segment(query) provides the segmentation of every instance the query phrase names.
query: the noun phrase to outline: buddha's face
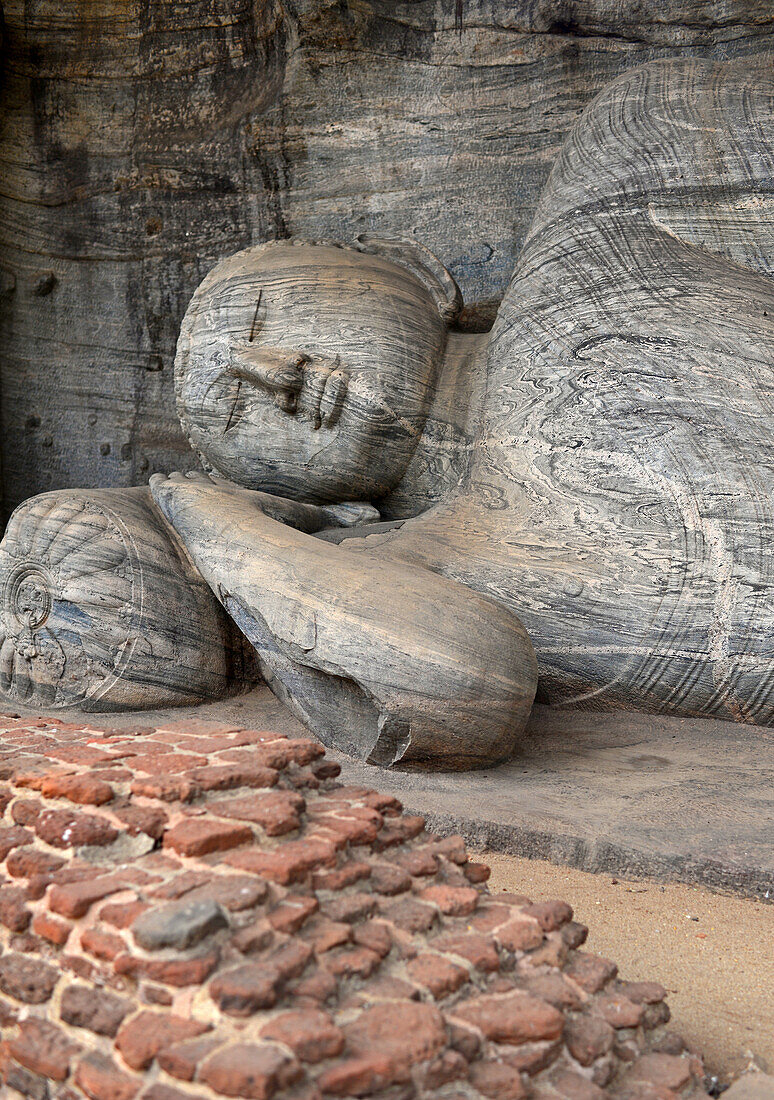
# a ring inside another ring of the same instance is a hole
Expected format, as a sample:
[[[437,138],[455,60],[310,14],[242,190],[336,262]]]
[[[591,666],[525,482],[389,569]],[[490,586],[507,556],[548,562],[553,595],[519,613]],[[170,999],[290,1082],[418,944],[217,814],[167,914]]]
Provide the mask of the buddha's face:
[[[249,249],[217,265],[194,295],[183,323],[176,362],[176,384],[180,416],[193,446],[218,473],[244,486],[310,502],[379,498],[400,480],[423,428],[447,331],[430,292],[415,274],[383,257],[330,246],[287,243]]]

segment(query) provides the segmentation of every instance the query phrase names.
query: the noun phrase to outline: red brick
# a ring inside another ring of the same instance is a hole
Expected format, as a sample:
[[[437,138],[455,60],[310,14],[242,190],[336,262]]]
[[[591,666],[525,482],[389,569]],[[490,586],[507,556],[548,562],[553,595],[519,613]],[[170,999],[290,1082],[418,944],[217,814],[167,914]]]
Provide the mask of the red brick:
[[[349,886],[362,879],[370,878],[371,872],[371,866],[365,862],[347,861],[340,867],[330,871],[316,872],[312,877],[312,885],[315,890],[326,890],[337,891]]]
[[[498,944],[507,951],[516,952],[533,950],[542,944],[544,935],[537,921],[533,918],[518,915],[497,928],[494,934]]]
[[[616,992],[620,992],[631,1001],[637,1004],[656,1004],[663,1001],[667,995],[666,989],[660,983],[643,981],[644,982],[620,982],[616,984]]]
[[[603,993],[594,1000],[593,1007],[593,1012],[599,1015],[616,1029],[637,1027],[640,1023],[644,1013],[643,1005],[638,1005],[624,997],[613,993]]]
[[[16,799],[11,808],[11,816],[13,821],[20,826],[34,826],[34,825],[44,808],[43,803],[37,799]]]
[[[396,852],[392,857],[392,861],[413,876],[421,877],[435,875],[439,869],[439,858],[431,852],[426,845],[419,848]]]
[[[191,779],[184,776],[156,776],[158,777],[137,779],[131,785],[131,793],[137,796],[156,799],[166,802],[187,802],[192,800],[200,794],[203,788]]]
[[[44,810],[35,822],[35,830],[40,838],[54,847],[63,848],[86,846],[102,846],[112,843],[120,833],[104,818],[66,810]]]
[[[221,791],[244,787],[256,789],[271,788],[277,783],[280,774],[277,770],[255,763],[227,763],[208,765],[194,769],[190,774],[190,779],[200,791]]]
[[[479,900],[479,893],[471,887],[455,887],[443,885],[435,885],[424,888],[420,891],[418,896],[423,900],[437,905],[444,914],[454,916],[462,916],[471,914],[475,909]]]
[[[387,1056],[399,1077],[408,1076],[413,1066],[435,1057],[446,1045],[446,1033],[442,1016],[434,1005],[403,1001],[398,1012],[392,1004],[377,1005],[365,1009],[357,1019],[344,1027],[347,1050],[356,1056],[377,1053]]]
[[[168,959],[150,959],[138,958],[127,954],[118,956],[114,962],[115,972],[120,975],[128,975],[136,979],[142,977],[178,988],[202,983],[211,973],[219,961],[218,951],[212,951],[192,958]]]
[[[279,836],[298,829],[301,824],[301,816],[306,804],[304,798],[295,791],[276,790],[226,800],[211,804],[212,811],[221,817],[234,818],[256,824],[262,827],[269,836]]]
[[[83,931],[80,938],[81,945],[83,949],[98,958],[109,961],[113,960],[126,950],[126,942],[118,935],[90,927]]]
[[[477,1092],[491,1100],[521,1100],[527,1094],[519,1074],[514,1068],[504,1063],[492,1062],[475,1063],[470,1069],[470,1081]]]
[[[586,999],[578,990],[574,983],[569,982],[561,973],[544,973],[524,977],[523,982],[527,990],[542,999],[562,1010],[576,1010],[582,1008]]]
[[[134,803],[110,808],[112,812],[126,827],[127,832],[131,837],[142,833],[157,841],[161,838],[169,820],[166,811],[161,807],[144,806]]]
[[[382,916],[398,928],[411,933],[424,933],[429,931],[438,920],[438,915],[436,909],[429,905],[411,898],[406,899],[381,905]]]
[[[491,870],[487,865],[471,861],[466,864],[463,869],[466,878],[473,884],[482,884],[488,881],[491,876]]]
[[[0,861],[4,860],[12,850],[21,846],[31,844],[34,839],[33,834],[28,829],[18,826],[0,827]]]
[[[133,771],[140,771],[152,776],[165,776],[181,774],[206,763],[206,757],[198,754],[166,753],[154,753],[150,754],[137,755],[128,761]]]
[[[0,957],[0,989],[7,994],[28,1004],[42,1004],[50,998],[59,977],[59,971],[38,959],[15,953],[9,953]]]
[[[317,839],[300,839],[285,842],[275,851],[262,850],[255,847],[247,851],[231,854],[225,857],[225,862],[240,869],[254,873],[282,885],[287,885],[304,880],[309,872],[334,865],[336,858],[336,849],[331,843]]]
[[[75,1072],[74,1083],[92,1100],[134,1100],[140,1088],[142,1082],[131,1078],[120,1070],[112,1060],[98,1053],[88,1055],[80,1061]]]
[[[322,814],[319,818],[319,823],[343,836],[350,845],[357,846],[373,843],[379,833],[383,823],[382,815],[375,810],[364,807],[352,807],[339,812]]]
[[[110,903],[102,907],[99,912],[99,918],[103,921],[112,925],[117,928],[122,929],[129,927],[148,906],[145,902],[137,901],[118,903]]]
[[[357,945],[368,948],[382,958],[388,955],[393,945],[393,940],[389,927],[383,922],[379,920],[368,920],[354,929],[353,940]]]
[[[344,1047],[344,1035],[326,1012],[310,1009],[285,1012],[273,1018],[261,1031],[261,1038],[276,1041],[288,1046],[301,1061],[314,1063],[339,1055]]]
[[[114,794],[112,787],[105,781],[92,774],[82,774],[78,775],[65,775],[49,776],[41,786],[40,790],[44,798],[65,798],[74,803],[98,806],[112,801]]]
[[[20,933],[25,931],[29,925],[31,918],[31,912],[26,903],[26,893],[23,888],[16,886],[0,887],[0,923],[13,932]]]
[[[559,900],[549,900],[544,902],[529,905],[524,908],[524,913],[536,919],[544,932],[551,932],[559,929],[565,924],[572,920],[573,910],[567,903]]]
[[[564,1021],[562,1014],[552,1006],[526,992],[515,990],[503,995],[485,995],[454,1006],[454,1015],[466,1023],[477,1027],[489,1040],[504,1043],[520,1043],[558,1038],[562,1033]]]
[[[352,924],[371,915],[377,907],[377,899],[371,894],[360,892],[345,893],[324,902],[321,906],[321,912],[330,919],[336,922],[342,922]]]
[[[608,1095],[591,1081],[577,1073],[565,1069],[554,1073],[551,1082],[555,1091],[565,1100],[607,1100]]]
[[[223,1038],[205,1034],[200,1037],[174,1044],[158,1052],[157,1059],[161,1068],[170,1075],[180,1080],[190,1081],[194,1079],[199,1064],[223,1044]]]
[[[627,1084],[631,1081],[645,1081],[662,1088],[678,1091],[688,1084],[692,1076],[691,1060],[682,1057],[659,1053],[644,1055],[636,1061],[627,1074],[625,1079]]]
[[[389,795],[374,791],[368,791],[363,799],[364,803],[368,806],[377,810],[384,815],[389,815],[394,816],[401,813],[403,809],[402,803],[394,797]]]
[[[278,932],[292,934],[298,931],[310,915],[318,909],[318,902],[315,897],[297,896],[290,895],[281,904],[268,913],[268,920],[271,926]]]
[[[320,917],[304,927],[302,934],[303,939],[309,943],[317,954],[322,954],[334,948],[350,941],[352,936],[352,930],[351,926],[342,922],[335,922],[326,917]]]
[[[196,1038],[209,1029],[208,1025],[195,1020],[166,1013],[156,1013],[144,1010],[122,1025],[114,1044],[129,1067],[138,1070],[147,1069],[161,1050],[185,1039]]]
[[[6,871],[14,877],[28,878],[34,875],[50,874],[62,867],[66,861],[47,852],[30,847],[19,847],[10,852],[6,861]],[[31,842],[32,835],[28,834]]]
[[[565,974],[572,979],[588,993],[596,993],[615,977],[618,969],[616,964],[603,957],[580,951],[576,951],[570,960],[565,970]]]
[[[335,977],[344,979],[355,977],[366,978],[370,976],[378,966],[380,962],[380,956],[370,949],[363,947],[355,947],[350,949],[336,950],[323,956],[322,965]]]
[[[20,1064],[33,1072],[54,1080],[63,1081],[68,1076],[71,1060],[82,1048],[54,1024],[41,1019],[31,1018],[19,1023],[19,1035],[10,1039],[8,1046],[11,1056]]]
[[[32,922],[32,930],[34,934],[58,946],[63,946],[69,937],[72,927],[71,923],[58,920],[43,912],[36,914]]]
[[[389,896],[393,896],[408,891],[412,884],[411,876],[403,869],[388,863],[377,863],[372,868],[370,884],[375,892]]]
[[[184,856],[201,856],[218,851],[224,851],[253,841],[253,831],[247,826],[217,821],[210,818],[191,818],[181,822],[164,834],[164,847],[170,847]]]
[[[326,1070],[317,1079],[316,1084],[323,1095],[346,1096],[364,1096],[378,1091],[391,1083],[394,1076],[394,1070],[390,1059],[383,1054],[371,1053],[359,1057],[349,1058]]]
[[[378,852],[404,842],[417,836],[425,829],[425,817],[405,815],[400,817],[386,819],[373,845],[374,851]]]
[[[51,911],[67,918],[76,919],[85,915],[94,903],[110,895],[128,889],[132,886],[129,875],[114,874],[77,882],[63,886],[53,885],[48,898],[48,904]]]
[[[613,1047],[615,1036],[613,1028],[602,1019],[590,1016],[571,1016],[565,1026],[565,1042],[570,1053],[581,1066],[590,1066],[599,1057],[609,1052]]]
[[[131,1002],[104,990],[85,985],[72,984],[65,989],[61,999],[60,1016],[64,1023],[83,1028],[98,1034],[114,1037],[121,1023],[131,1008]]]
[[[249,1100],[269,1100],[282,1090],[289,1087],[303,1076],[303,1071],[297,1060],[286,1053],[280,1048],[267,1043],[245,1043],[231,1045],[207,1059],[199,1069],[199,1080],[208,1085],[216,1092],[229,1096],[245,1097]]]
[[[426,954],[409,961],[406,965],[406,969],[409,976],[413,981],[426,987],[435,999],[440,999],[454,992],[469,980],[468,971],[440,955],[430,955]]]

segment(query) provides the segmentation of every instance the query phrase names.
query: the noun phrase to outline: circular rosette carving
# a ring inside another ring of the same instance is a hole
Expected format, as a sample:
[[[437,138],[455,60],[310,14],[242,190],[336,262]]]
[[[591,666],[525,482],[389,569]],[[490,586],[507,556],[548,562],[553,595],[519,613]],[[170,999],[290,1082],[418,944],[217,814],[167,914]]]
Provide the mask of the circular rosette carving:
[[[0,549],[0,690],[13,700],[34,705],[63,706],[102,699],[125,672],[139,639],[143,615],[143,571],[134,540],[124,521],[106,504],[83,493],[57,492],[27,500],[12,516]]]

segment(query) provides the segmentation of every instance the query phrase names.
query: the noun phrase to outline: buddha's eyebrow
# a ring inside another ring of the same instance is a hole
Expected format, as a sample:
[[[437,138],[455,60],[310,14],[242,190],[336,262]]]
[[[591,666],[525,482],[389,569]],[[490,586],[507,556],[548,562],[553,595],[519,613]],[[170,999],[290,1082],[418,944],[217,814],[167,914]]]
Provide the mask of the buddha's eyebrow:
[[[249,341],[247,342],[252,342],[262,326],[262,322],[258,322],[258,315],[262,300],[263,291],[262,287],[259,291],[250,332]]]

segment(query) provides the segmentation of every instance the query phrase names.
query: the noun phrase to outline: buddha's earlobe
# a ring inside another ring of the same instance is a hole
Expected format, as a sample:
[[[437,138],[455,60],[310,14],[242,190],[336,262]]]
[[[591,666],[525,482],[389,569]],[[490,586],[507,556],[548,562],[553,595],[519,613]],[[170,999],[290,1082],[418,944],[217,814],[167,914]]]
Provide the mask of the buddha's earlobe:
[[[411,271],[423,284],[432,295],[442,319],[449,327],[454,323],[463,307],[462,294],[454,278],[443,264],[429,249],[415,241],[397,238],[393,239],[361,234],[353,241],[353,247],[359,251],[383,256]]]

